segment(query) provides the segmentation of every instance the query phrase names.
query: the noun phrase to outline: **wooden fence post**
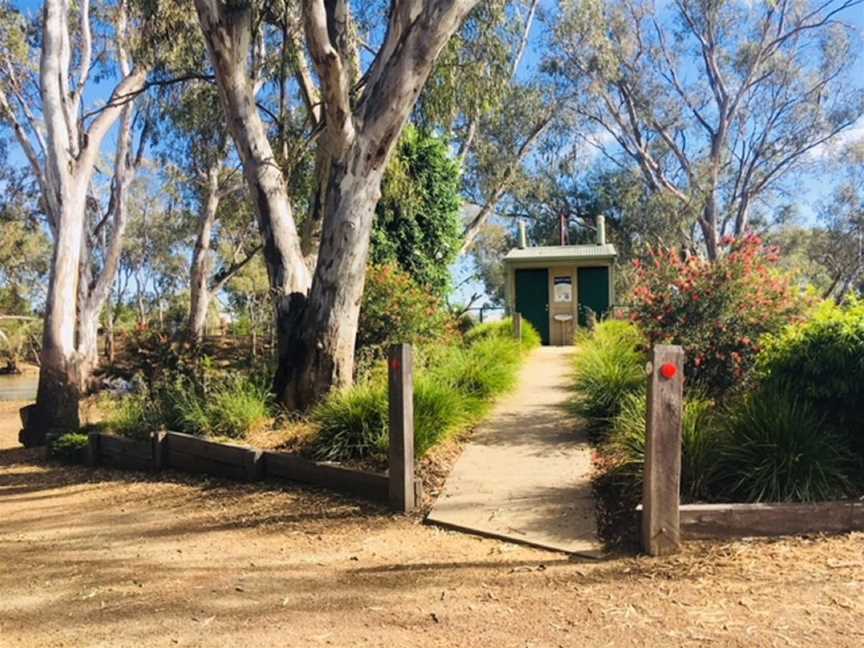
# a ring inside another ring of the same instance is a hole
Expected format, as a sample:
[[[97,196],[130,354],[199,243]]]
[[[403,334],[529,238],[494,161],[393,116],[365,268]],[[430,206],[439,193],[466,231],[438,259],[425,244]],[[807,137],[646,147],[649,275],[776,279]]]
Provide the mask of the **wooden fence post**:
[[[97,432],[88,432],[88,444],[85,449],[84,454],[84,462],[87,467],[95,467],[99,465],[100,441],[100,434]]]
[[[392,507],[399,512],[411,512],[416,506],[414,478],[414,426],[413,403],[413,357],[411,344],[399,344],[391,347],[388,360],[389,388],[389,500]]]
[[[166,432],[164,431],[156,431],[151,434],[152,453],[154,470],[158,472],[165,468]]]
[[[677,551],[680,544],[680,488],[684,362],[684,354],[681,346],[667,345],[657,345],[653,349],[647,397],[646,436],[642,515],[642,543],[645,551],[654,556],[668,555]]]
[[[513,325],[514,335],[516,339],[520,342],[522,341],[522,317],[520,313],[516,312],[513,316]]]

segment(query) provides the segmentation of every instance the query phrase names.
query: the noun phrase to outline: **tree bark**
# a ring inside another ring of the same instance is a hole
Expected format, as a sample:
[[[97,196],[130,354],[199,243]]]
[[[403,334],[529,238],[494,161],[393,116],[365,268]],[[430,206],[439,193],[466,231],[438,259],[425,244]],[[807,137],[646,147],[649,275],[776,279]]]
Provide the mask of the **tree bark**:
[[[380,185],[384,166],[367,166],[371,153],[365,143],[359,141],[343,160],[333,161],[330,182],[325,199],[323,232],[314,279],[302,324],[290,340],[288,356],[280,356],[275,386],[283,401],[293,407],[308,407],[334,388],[338,389],[350,385],[353,379],[354,353],[360,304],[364,285],[374,211],[380,197]]]
[[[69,17],[66,4],[60,0],[45,0],[43,20],[43,38],[40,61],[40,90],[46,135],[46,150],[44,175],[49,195],[45,197],[55,228],[55,243],[50,269],[48,294],[45,309],[41,366],[36,406],[20,439],[26,446],[43,444],[47,436],[78,428],[82,357],[76,345],[77,318],[82,305],[78,299],[82,251],[84,245],[86,196],[102,142],[121,114],[127,102],[122,100],[143,89],[147,71],[143,70],[127,73],[115,89],[108,104],[94,120],[85,136],[80,136],[79,114],[72,111],[75,95],[69,92],[70,57],[69,46]],[[81,21],[90,20],[83,5]]]
[[[218,0],[194,0],[207,46],[209,59],[214,69],[220,96],[230,132],[243,165],[245,178],[254,205],[263,243],[263,253],[274,298],[280,359],[289,355],[289,334],[298,326],[304,310],[311,279],[303,258],[297,229],[283,176],[275,157],[256,106],[254,86],[246,67],[251,41],[251,11],[249,6],[230,6]]]
[[[213,163],[208,170],[206,192],[203,209],[198,222],[198,231],[190,269],[190,311],[188,325],[188,340],[194,346],[200,345],[204,338],[207,315],[211,298],[210,285],[210,277],[212,269],[211,250],[211,237],[220,200],[219,191],[219,172],[221,164],[221,160]]]
[[[351,55],[346,30],[350,20],[347,2],[311,0],[304,5],[304,21],[309,50],[322,83],[325,129],[319,142],[330,154],[330,172],[325,195],[322,237],[312,286],[300,327],[293,329],[286,348],[281,350],[275,385],[279,397],[290,406],[305,410],[331,391],[351,384],[353,377],[354,349],[374,211],[380,196],[381,179],[397,140],[442,48],[475,4],[477,0],[428,0],[424,2],[393,2],[387,36],[367,74],[366,92],[355,107],[351,107]]]

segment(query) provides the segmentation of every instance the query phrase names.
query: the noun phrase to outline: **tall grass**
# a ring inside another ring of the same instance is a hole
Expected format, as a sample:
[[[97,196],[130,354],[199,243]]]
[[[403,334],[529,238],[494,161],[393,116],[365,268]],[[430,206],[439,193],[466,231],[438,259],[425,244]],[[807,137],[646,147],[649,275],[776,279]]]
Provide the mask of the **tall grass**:
[[[263,384],[245,376],[236,376],[227,379],[216,386],[208,396],[204,409],[208,419],[207,433],[233,438],[243,438],[248,434],[261,428],[270,421],[271,401],[271,393],[268,387]]]
[[[596,427],[607,427],[618,413],[625,397],[643,390],[646,384],[645,365],[647,358],[643,349],[645,343],[637,327],[629,322],[617,320],[606,320],[598,324],[592,332],[577,335],[578,348],[575,355],[574,386],[576,393],[574,400],[575,411]]]
[[[723,433],[719,430],[713,401],[700,396],[691,395],[684,401],[682,424],[681,493],[687,500],[711,498],[712,479],[716,470],[717,458],[725,445]],[[644,472],[646,441],[646,394],[642,393],[630,393],[624,397],[620,409],[613,422],[611,438],[611,447],[618,460],[617,469],[632,482],[641,482]]]
[[[515,333],[513,318],[503,318],[505,319],[475,325],[465,333],[464,340],[467,345],[471,345],[480,340],[491,337],[502,338],[513,338]],[[524,350],[530,350],[540,346],[542,342],[539,332],[523,317],[522,324],[522,345]]]
[[[380,382],[366,381],[349,389],[340,391],[333,394],[313,410],[312,420],[318,424],[320,429],[315,443],[314,452],[317,458],[329,461],[338,461],[354,458],[383,457],[387,450],[388,428],[388,403],[386,385]]]
[[[828,500],[850,493],[850,475],[854,468],[854,458],[844,437],[826,429],[823,417],[802,397],[783,388],[771,387],[760,391],[744,399],[729,411],[725,423],[727,442],[718,458],[717,471],[717,485],[732,500],[752,502],[819,501]]]
[[[227,376],[215,381],[205,390],[187,377],[181,376],[157,385],[148,392],[127,397],[118,403],[108,420],[108,427],[121,435],[140,439],[147,438],[152,431],[167,429],[197,435],[228,437],[238,439],[265,425],[270,419],[272,401],[269,391],[262,383],[249,376]]]
[[[436,346],[421,349],[418,355],[414,395],[415,453],[419,458],[436,445],[468,428],[487,412],[495,397],[511,389],[516,383],[524,352],[539,344],[539,335],[528,325],[523,327],[523,339],[521,343],[512,336],[512,325],[508,320],[474,327],[480,331],[466,337],[466,346],[458,348]],[[370,378],[352,388],[332,395],[313,411],[312,418],[320,428],[312,450],[318,458],[339,461],[370,458],[380,460],[386,458],[389,440],[386,372],[374,371],[369,373]]]

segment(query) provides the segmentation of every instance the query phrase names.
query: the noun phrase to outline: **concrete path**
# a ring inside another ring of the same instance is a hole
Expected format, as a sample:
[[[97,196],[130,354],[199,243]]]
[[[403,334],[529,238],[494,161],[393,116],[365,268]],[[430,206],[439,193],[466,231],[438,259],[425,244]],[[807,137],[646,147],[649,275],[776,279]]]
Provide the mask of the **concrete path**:
[[[599,557],[603,551],[597,535],[595,511],[591,487],[591,451],[585,433],[569,410],[572,347],[543,347],[532,353],[523,367],[517,389],[500,400],[487,420],[477,430],[453,469],[442,493],[426,521],[446,527],[564,552]]]

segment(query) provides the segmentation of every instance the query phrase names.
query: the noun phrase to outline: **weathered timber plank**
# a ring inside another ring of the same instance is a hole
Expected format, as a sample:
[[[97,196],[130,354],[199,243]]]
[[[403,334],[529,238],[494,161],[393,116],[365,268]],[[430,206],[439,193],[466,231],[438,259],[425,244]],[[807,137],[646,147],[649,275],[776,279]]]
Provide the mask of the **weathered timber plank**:
[[[88,435],[88,444],[85,450],[84,459],[85,465],[92,468],[98,466],[99,462],[99,449],[101,437],[101,434],[97,432],[90,432]]]
[[[684,353],[680,346],[668,345],[656,345],[652,351],[651,373],[648,381],[645,460],[643,493],[642,542],[644,550],[652,556],[667,555],[677,551],[680,544],[679,504],[681,461]],[[668,376],[664,371],[664,367],[669,370]]]
[[[262,459],[266,478],[279,478],[328,488],[344,493],[378,501],[389,501],[389,480],[386,475],[362,471],[308,460],[299,456],[286,453],[264,452]]]
[[[253,448],[234,444],[212,441],[191,435],[175,432],[166,432],[165,441],[170,453],[174,451],[197,455],[211,460],[234,464],[242,461],[243,457],[250,452],[255,452]]]
[[[798,503],[722,504],[693,504],[681,506],[680,511],[681,533],[687,539],[729,538],[755,536],[799,535],[809,533],[840,533],[864,529],[864,503],[839,501],[807,504]]]
[[[163,431],[159,431],[152,433],[151,438],[152,451],[154,467],[156,471],[162,470],[165,465],[165,453],[167,445],[165,441],[167,432]]]
[[[145,458],[137,456],[120,453],[103,453],[100,457],[100,464],[106,467],[118,469],[151,472],[155,469],[151,458]]]
[[[414,472],[415,468],[414,449],[413,376],[413,354],[411,345],[402,343],[391,347],[388,360],[389,432],[389,500],[392,508],[400,512],[411,512],[415,507]]]
[[[178,451],[169,445],[164,457],[166,467],[182,471],[241,481],[245,481],[247,477],[246,467],[241,462],[235,463],[230,463],[219,461],[197,454]]]
[[[101,456],[125,456],[152,461],[152,447],[149,441],[144,442],[106,434],[102,434],[100,439],[99,450]]]

